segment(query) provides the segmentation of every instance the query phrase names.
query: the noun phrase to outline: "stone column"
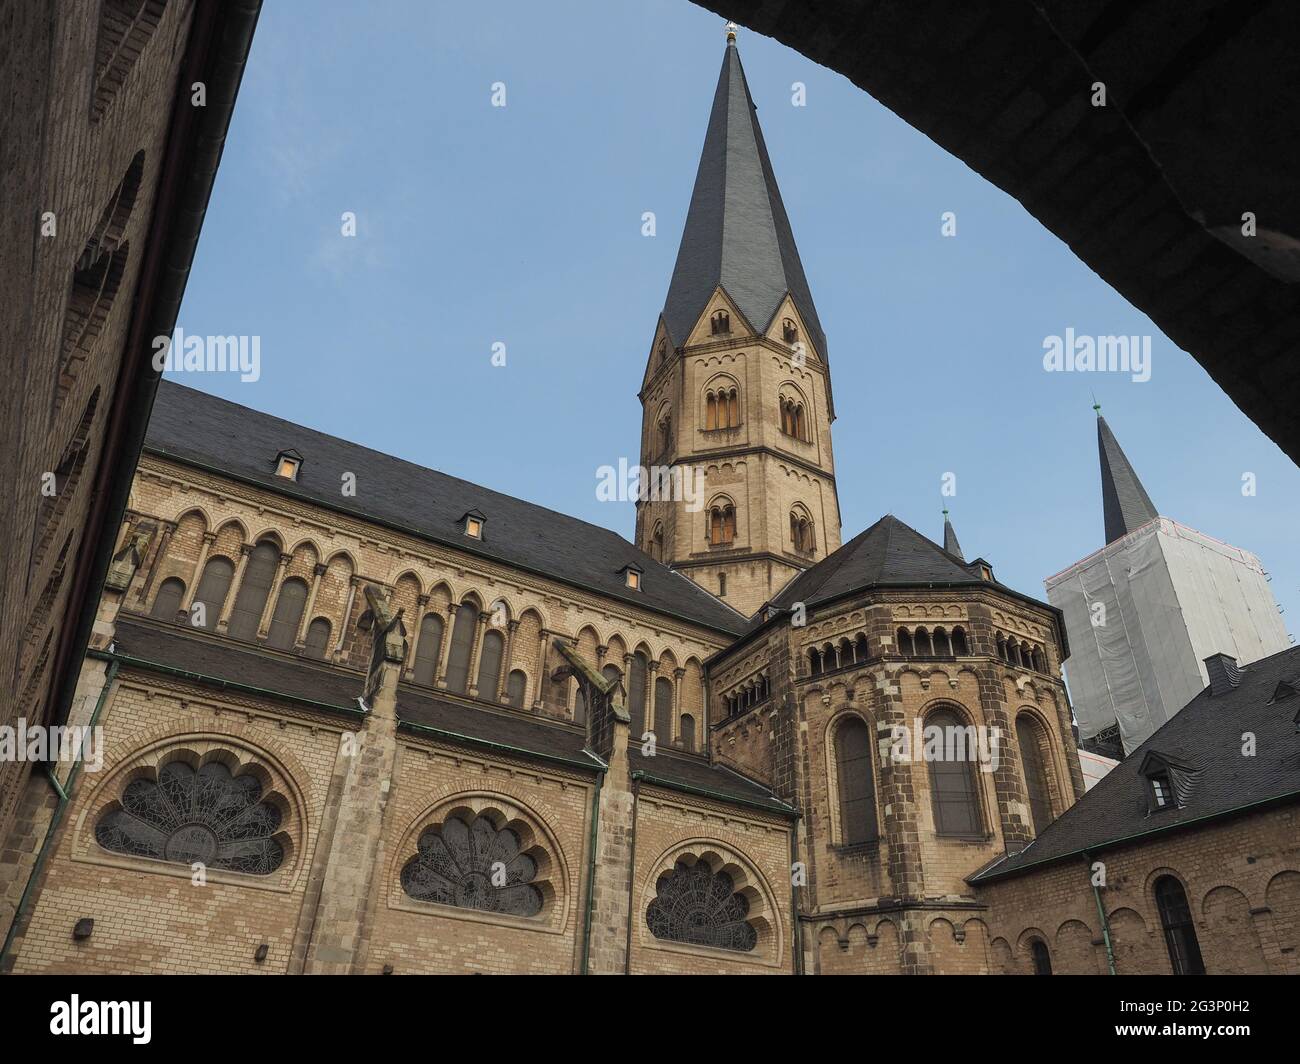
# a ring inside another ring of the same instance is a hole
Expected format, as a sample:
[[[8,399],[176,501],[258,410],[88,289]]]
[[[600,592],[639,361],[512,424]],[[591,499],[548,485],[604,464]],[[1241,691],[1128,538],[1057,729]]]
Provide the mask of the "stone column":
[[[292,558],[290,554],[281,553],[279,565],[263,607],[257,630],[257,637],[260,641],[268,636],[274,606],[278,599],[279,593],[283,585],[287,568]]]
[[[172,522],[163,522],[163,533],[155,550],[145,578],[140,587],[136,596],[136,603],[141,606],[146,602],[158,569],[167,551],[172,536],[176,528],[176,524]]]
[[[333,656],[336,661],[341,660],[351,613],[355,601],[356,591],[360,583],[360,578],[354,574],[349,579],[349,591],[342,619],[340,625]]]
[[[245,543],[240,545],[240,557],[217,622],[216,630],[218,634],[227,634],[229,620],[240,589],[253,548],[252,544]]]
[[[419,594],[416,598],[416,615],[411,626],[411,636],[409,642],[409,652],[403,672],[404,679],[410,680],[413,676],[415,661],[422,628],[422,623],[430,597],[426,594]]]
[[[535,695],[532,705],[533,710],[542,710],[544,703],[545,686],[548,669],[548,639],[549,633],[544,627],[540,633],[540,641],[538,657],[538,669],[535,684]]]
[[[318,563],[314,566],[313,578],[306,604],[299,624],[294,643],[294,648],[300,650],[305,647],[305,637],[312,618],[321,580],[327,569],[326,564]]]
[[[447,609],[447,620],[445,624],[440,651],[440,657],[437,667],[434,686],[446,690],[446,675],[449,659],[449,654],[458,606],[456,603],[449,603]]]
[[[503,655],[503,663],[500,671],[499,688],[497,695],[497,702],[504,702],[507,696],[509,675],[513,668],[513,652],[515,636],[519,626],[519,620],[508,620]]]
[[[188,613],[197,590],[210,549],[215,540],[215,533],[205,532],[203,536],[201,549],[180,607],[182,612]]]
[[[673,738],[681,744],[682,736],[680,723],[681,717],[681,700],[682,682],[686,672],[683,668],[675,668],[673,674],[672,727]]]
[[[467,691],[470,697],[478,697],[478,674],[484,640],[489,614],[485,611],[479,611],[477,619],[477,626],[473,651],[470,656],[469,671],[467,679]]]

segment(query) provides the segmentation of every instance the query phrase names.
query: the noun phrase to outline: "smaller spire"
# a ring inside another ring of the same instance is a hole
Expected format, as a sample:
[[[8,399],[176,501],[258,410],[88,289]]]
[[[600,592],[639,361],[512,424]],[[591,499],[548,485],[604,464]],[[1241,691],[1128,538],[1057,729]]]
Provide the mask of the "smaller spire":
[[[1158,517],[1158,512],[1104,418],[1098,410],[1097,424],[1102,486],[1105,534],[1108,545]]]
[[[949,510],[945,507],[942,512],[944,517],[944,532],[943,549],[948,553],[953,555],[964,562],[965,558],[953,527],[949,519]]]

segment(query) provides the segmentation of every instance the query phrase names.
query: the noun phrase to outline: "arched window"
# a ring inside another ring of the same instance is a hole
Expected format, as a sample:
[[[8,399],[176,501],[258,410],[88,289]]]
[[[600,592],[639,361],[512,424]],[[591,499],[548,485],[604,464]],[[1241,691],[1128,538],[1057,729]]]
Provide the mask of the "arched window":
[[[1028,713],[1021,713],[1016,720],[1016,735],[1035,834],[1040,835],[1054,819],[1048,779],[1042,744],[1042,728]]]
[[[1157,880],[1155,887],[1155,896],[1172,968],[1174,975],[1202,975],[1206,972],[1190,909],[1183,886],[1174,876],[1166,875]]]
[[[726,395],[727,403],[727,410],[726,427],[732,428],[740,426],[740,419],[738,405],[738,394],[737,389],[733,387],[727,391]]]
[[[463,693],[467,691],[469,680],[469,671],[479,618],[479,608],[476,600],[467,597],[456,610],[452,631],[446,677],[447,690]]]
[[[686,751],[692,752],[696,751],[695,720],[691,714],[682,714],[679,724],[682,744]]]
[[[1031,944],[1031,952],[1034,968],[1034,975],[1053,975],[1049,949],[1041,939],[1034,939]]]
[[[794,430],[793,434],[798,440],[807,441],[807,437],[804,416],[804,408],[802,404],[796,404],[794,411]]]
[[[964,628],[959,626],[954,628],[952,635],[953,652],[957,656],[966,656],[970,653],[966,635]]]
[[[305,640],[305,648],[307,656],[319,660],[324,660],[326,656],[331,630],[330,622],[323,618],[316,618],[311,623],[308,628]]]
[[[711,318],[711,335],[728,334],[730,331],[729,312],[721,309],[714,312]]]
[[[661,676],[656,678],[654,685],[654,730],[658,742],[667,743],[671,736],[672,708],[673,696],[672,683],[668,678]]]
[[[258,627],[274,580],[281,552],[274,543],[267,539],[257,543],[248,557],[241,582],[229,620],[228,633],[233,638],[252,641],[257,638]]]
[[[175,621],[184,596],[185,586],[184,582],[176,578],[169,578],[161,584],[154,601],[151,611],[151,616],[169,621]]]
[[[268,634],[267,642],[269,646],[287,650],[292,648],[295,641],[305,605],[308,592],[308,587],[305,581],[298,578],[289,578],[283,582],[277,599]]]
[[[497,700],[505,641],[499,631],[489,630],[484,637],[480,657],[477,685],[477,694],[479,698],[491,701]]]
[[[1007,654],[1006,643],[1001,633],[996,634],[996,645],[998,657],[1008,661]]]
[[[652,536],[650,553],[653,558],[658,561],[663,561],[665,556],[664,547],[664,530],[661,523],[655,526]]]
[[[812,552],[815,547],[812,522],[806,515],[798,510],[792,510],[789,517],[790,522],[791,542],[794,550],[798,552]]]
[[[638,651],[631,657],[628,690],[630,722],[630,732],[633,739],[639,741],[645,730],[646,718],[647,676],[648,660],[644,654]]]
[[[197,618],[193,618],[193,606],[202,605],[202,624],[196,626],[211,631],[215,629],[233,577],[234,569],[233,563],[225,557],[218,556],[209,559],[205,565],[192,606],[192,621]]]
[[[542,912],[544,897],[537,883],[539,868],[537,859],[524,849],[520,835],[508,827],[498,828],[487,815],[479,815],[471,823],[452,815],[441,825],[425,829],[417,842],[417,853],[404,864],[399,879],[406,894],[418,900],[492,913],[530,917]]]
[[[914,634],[914,641],[915,651],[918,656],[925,657],[933,656],[934,653],[929,632],[925,627],[918,627]]]
[[[691,864],[679,860],[674,868],[660,876],[656,885],[656,895],[647,908],[646,919],[650,931],[656,938],[724,949],[751,952],[757,944],[757,931],[747,920],[749,905],[745,897],[734,890],[734,882],[728,874],[721,871],[714,873],[703,860]]]
[[[784,318],[782,324],[782,331],[783,341],[788,344],[794,344],[798,339],[798,330],[794,321],[789,318]]]
[[[860,633],[855,637],[854,644],[854,660],[855,664],[861,664],[866,662],[869,656],[867,638],[864,633]]]
[[[736,525],[734,505],[729,502],[720,502],[711,508],[709,514],[709,541],[711,545],[729,546],[734,542]]]
[[[942,627],[937,627],[933,634],[933,648],[935,655],[945,657],[952,656],[952,647],[946,630]]]
[[[413,679],[415,683],[427,686],[433,686],[437,667],[440,661],[444,628],[443,621],[437,614],[431,612],[426,614],[421,622],[413,666]]]
[[[1045,657],[1041,648],[1035,646],[1032,651],[1032,665],[1035,671],[1042,672],[1046,672]]]
[[[899,627],[897,634],[899,653],[910,658],[915,653],[913,640],[910,632],[905,628]]]
[[[718,428],[718,402],[716,394],[711,390],[706,393],[706,413],[705,430],[713,430]]]
[[[931,799],[936,833],[945,836],[971,837],[982,834],[982,829],[974,761],[975,744],[967,739],[960,741],[956,729],[966,729],[957,714],[949,710],[941,709],[932,713],[926,720],[926,741],[929,746],[931,727],[942,728],[941,756],[930,760]]]
[[[507,681],[507,703],[514,708],[523,708],[527,680],[524,672],[520,670],[512,670],[509,674]]]
[[[868,726],[860,717],[850,716],[841,723],[836,732],[835,751],[840,802],[841,832],[844,845],[856,845],[874,841],[878,836],[872,769],[873,746]]]
[[[780,425],[782,433],[792,437],[796,435],[795,404],[791,399],[781,398],[779,402]]]
[[[659,436],[659,444],[661,452],[666,451],[669,447],[672,441],[672,417],[670,411],[665,411],[661,416],[658,424]]]
[[[808,650],[810,675],[816,676],[821,674],[823,670],[823,663],[819,649],[814,646]]]
[[[171,761],[158,772],[157,779],[135,778],[123,788],[119,800],[99,819],[94,833],[98,844],[111,851],[188,865],[200,862],[210,868],[262,875],[273,873],[282,864],[285,851],[279,831],[282,816],[278,805],[263,799],[263,784],[251,773],[232,774],[230,768],[218,761],[211,761],[196,770],[183,761]]]

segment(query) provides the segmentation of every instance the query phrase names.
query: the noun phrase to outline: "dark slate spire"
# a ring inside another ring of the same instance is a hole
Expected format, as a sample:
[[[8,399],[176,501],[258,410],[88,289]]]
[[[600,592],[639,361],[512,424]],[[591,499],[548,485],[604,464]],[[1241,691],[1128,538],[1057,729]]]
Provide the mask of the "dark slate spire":
[[[763,331],[789,291],[816,351],[825,358],[825,340],[776,182],[734,40],[729,34],[693,193],[663,313],[673,343],[682,345],[720,283],[755,329]]]
[[[948,511],[945,507],[943,511],[944,517],[944,534],[943,547],[946,552],[953,555],[964,562],[965,560],[961,547],[949,518]]]
[[[1159,514],[1128,460],[1100,412],[1100,406],[1094,405],[1097,415],[1097,421],[1106,543],[1111,543],[1156,518]]]

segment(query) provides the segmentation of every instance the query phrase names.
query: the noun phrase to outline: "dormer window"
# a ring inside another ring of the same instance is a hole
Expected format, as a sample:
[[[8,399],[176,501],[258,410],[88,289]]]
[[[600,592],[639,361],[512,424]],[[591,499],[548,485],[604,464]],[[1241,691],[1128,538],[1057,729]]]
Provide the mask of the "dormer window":
[[[1164,809],[1174,804],[1174,798],[1171,783],[1167,773],[1158,773],[1149,777],[1151,789],[1151,797],[1154,810]]]
[[[484,528],[487,516],[476,510],[471,510],[461,518],[462,530],[465,535],[480,540],[484,539]]]
[[[625,586],[630,589],[640,591],[642,587],[643,570],[638,566],[633,564],[624,567],[621,571],[624,577]]]
[[[301,455],[294,451],[281,451],[276,458],[275,475],[284,478],[296,481],[303,460]]]
[[[718,310],[711,317],[711,335],[724,335],[730,333],[730,324],[729,313],[725,310]]]

